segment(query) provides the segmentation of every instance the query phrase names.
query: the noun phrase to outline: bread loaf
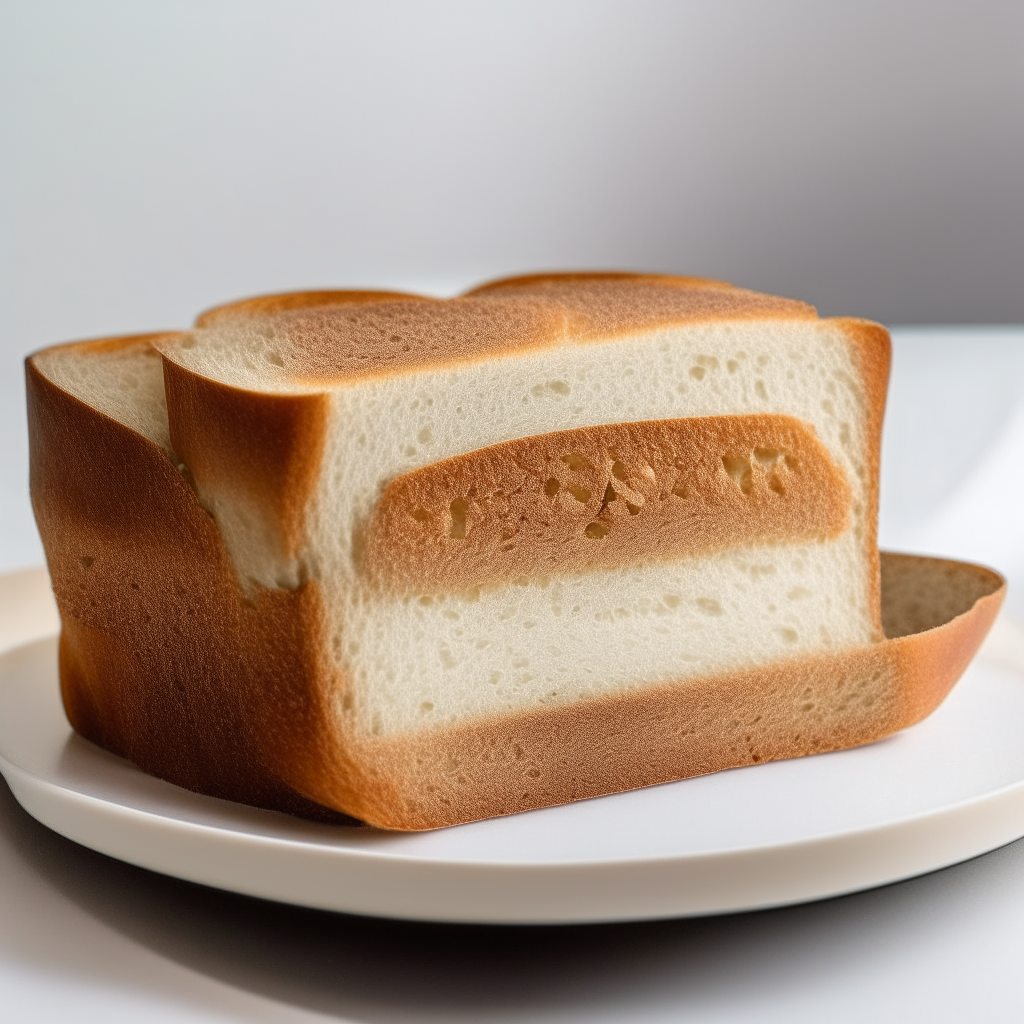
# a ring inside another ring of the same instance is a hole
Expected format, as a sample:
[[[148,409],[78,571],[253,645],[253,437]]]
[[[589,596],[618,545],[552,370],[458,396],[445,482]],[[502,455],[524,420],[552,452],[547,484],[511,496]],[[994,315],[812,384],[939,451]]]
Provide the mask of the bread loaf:
[[[314,292],[254,299],[204,313],[191,331],[57,346],[28,360],[33,500],[62,617],[61,678],[67,715],[77,731],[152,773],[197,791],[317,817],[340,812],[385,828],[427,829],[724,769],[868,742],[914,722],[934,708],[965,666],[1001,601],[1001,580],[986,571],[916,560],[886,562],[901,598],[885,613],[876,536],[879,448],[889,356],[888,333],[867,321],[819,318],[811,307],[710,281],[639,275],[581,274],[505,279],[449,301],[383,292]],[[953,611],[922,634],[900,626],[945,601]]]

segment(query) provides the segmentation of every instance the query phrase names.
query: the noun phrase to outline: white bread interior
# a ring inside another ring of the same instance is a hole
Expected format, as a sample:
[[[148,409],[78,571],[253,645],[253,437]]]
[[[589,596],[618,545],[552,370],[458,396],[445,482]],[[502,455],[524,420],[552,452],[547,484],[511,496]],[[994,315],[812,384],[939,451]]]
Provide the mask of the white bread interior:
[[[857,357],[844,330],[829,321],[799,320],[679,328],[581,346],[573,344],[491,360],[333,384],[323,469],[300,553],[284,564],[267,558],[272,549],[250,525],[259,515],[216,495],[216,483],[196,479],[198,494],[214,512],[244,585],[274,588],[316,578],[327,597],[334,653],[350,682],[337,709],[374,736],[455,722],[759,664],[790,655],[850,647],[879,639],[870,566],[864,552],[866,418]],[[495,585],[455,594],[376,594],[361,585],[353,544],[387,483],[410,470],[508,439],[615,422],[765,413],[786,414],[810,423],[849,481],[853,498],[848,530],[837,539],[785,547],[774,543],[651,564]],[[45,360],[41,367],[56,384],[171,451],[161,365],[150,346]],[[322,385],[287,379],[272,317],[227,319],[164,346],[164,355],[205,376],[239,388],[297,395],[322,390]]]
[[[171,445],[162,365],[159,354],[147,338],[135,344],[111,346],[88,342],[46,350],[35,357],[40,370],[54,383],[89,406],[120,422],[169,452]]]
[[[271,394],[327,393],[330,407],[318,484],[304,515],[302,542],[284,559],[264,537],[275,527],[245,497],[195,473],[196,493],[216,518],[244,586],[275,588],[317,580],[326,598],[333,655],[347,683],[337,694],[337,712],[359,732],[380,736],[457,723],[762,664],[781,658],[849,648],[880,639],[877,603],[877,566],[864,542],[875,511],[870,489],[868,391],[855,346],[842,322],[782,317],[698,324],[581,341],[568,330],[561,345],[332,380],[304,378],[288,368],[295,362],[286,315],[225,317],[162,346],[164,357],[204,377],[233,387]],[[462,593],[386,593],[365,586],[358,564],[359,535],[389,481],[411,470],[513,438],[617,422],[781,413],[809,423],[849,482],[851,497],[847,529],[839,537],[792,545],[769,543],[608,570],[490,585]],[[320,329],[344,339],[344,316],[321,318]]]

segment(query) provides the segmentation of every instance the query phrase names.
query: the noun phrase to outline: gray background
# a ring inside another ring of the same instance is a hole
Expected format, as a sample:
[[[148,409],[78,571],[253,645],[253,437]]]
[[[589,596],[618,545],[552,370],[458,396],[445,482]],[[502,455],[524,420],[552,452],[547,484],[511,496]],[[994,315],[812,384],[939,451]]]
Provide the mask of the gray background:
[[[0,5],[0,141],[2,145],[0,255],[0,565],[30,565],[42,557],[28,511],[20,360],[29,350],[58,340],[181,326],[207,305],[261,291],[332,285],[391,285],[451,292],[489,276],[540,268],[618,266],[712,276],[809,300],[826,313],[863,315],[891,323],[1024,322],[1024,3],[816,2],[809,0],[414,2],[47,2]]]

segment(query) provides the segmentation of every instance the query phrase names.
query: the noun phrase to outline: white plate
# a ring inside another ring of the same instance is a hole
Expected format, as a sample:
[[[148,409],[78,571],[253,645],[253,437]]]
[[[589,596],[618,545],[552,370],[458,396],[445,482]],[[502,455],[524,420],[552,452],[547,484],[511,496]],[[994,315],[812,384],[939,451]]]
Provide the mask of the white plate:
[[[431,832],[409,834],[320,825],[191,793],[145,775],[72,733],[61,710],[56,673],[56,642],[51,636],[0,656],[0,768],[22,806],[44,824],[78,842],[123,860],[178,877],[255,896],[327,909],[422,920],[505,923],[611,921],[729,912],[817,899],[892,882],[977,856],[1024,834],[1024,633],[1003,621],[986,650],[934,716],[909,731],[869,747],[734,770],[648,789]],[[53,612],[35,574],[0,577],[0,610],[17,608],[23,636],[52,625]]]

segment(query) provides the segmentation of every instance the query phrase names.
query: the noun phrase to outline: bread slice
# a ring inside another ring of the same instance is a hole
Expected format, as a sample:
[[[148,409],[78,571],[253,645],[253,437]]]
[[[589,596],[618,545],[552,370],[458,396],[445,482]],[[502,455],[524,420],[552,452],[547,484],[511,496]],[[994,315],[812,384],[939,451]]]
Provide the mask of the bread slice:
[[[956,678],[960,655],[924,681],[917,636],[885,643],[876,532],[878,454],[890,346],[884,329],[861,320],[821,319],[806,305],[701,280],[631,275],[547,275],[496,282],[452,301],[362,291],[264,297],[207,312],[190,332],[58,346],[28,360],[33,498],[62,615],[61,679],[70,721],[81,733],[159,776],[203,792],[312,815],[327,807],[386,828],[431,828],[766,760],[869,742],[927,714]],[[966,570],[942,591],[966,618],[944,626],[961,656],[981,636],[999,601],[998,577]]]

